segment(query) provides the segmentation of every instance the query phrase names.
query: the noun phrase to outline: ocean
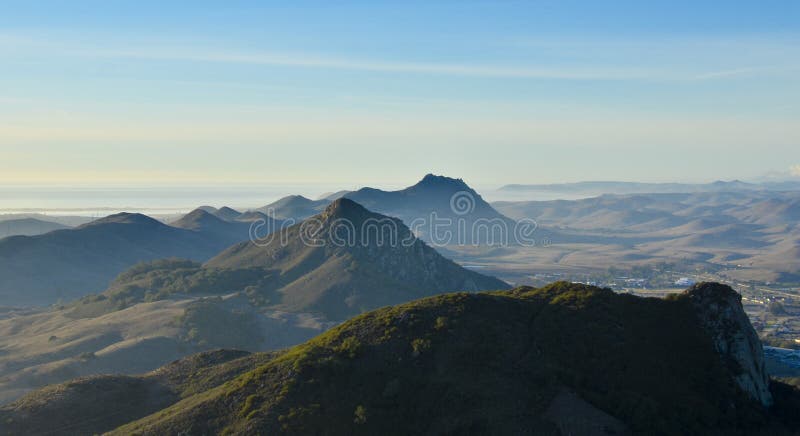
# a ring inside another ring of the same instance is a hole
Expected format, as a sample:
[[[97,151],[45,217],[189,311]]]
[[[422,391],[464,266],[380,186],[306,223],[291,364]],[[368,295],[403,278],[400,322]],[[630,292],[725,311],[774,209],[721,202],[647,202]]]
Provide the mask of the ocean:
[[[170,215],[183,214],[203,205],[218,207],[227,206],[241,211],[261,207],[287,195],[299,194],[314,199],[328,193],[339,191],[340,187],[305,184],[298,185],[187,187],[154,187],[150,188],[110,187],[50,187],[6,186],[0,187],[0,215],[31,214],[66,216],[100,217],[120,212],[136,212],[151,215]],[[583,198],[587,196],[555,194],[550,192],[533,193],[529,192],[521,193],[497,190],[496,188],[476,187],[476,191],[487,201],[499,201],[546,200]]]
[[[249,209],[264,206],[288,194],[300,194],[314,199],[327,191],[321,186],[287,186],[231,187],[194,187],[138,188],[112,187],[108,188],[64,187],[0,187],[0,214],[22,214],[71,215],[97,217],[120,212],[134,212],[157,215],[166,215],[186,213],[200,206],[207,205],[216,207],[227,206],[237,209]]]

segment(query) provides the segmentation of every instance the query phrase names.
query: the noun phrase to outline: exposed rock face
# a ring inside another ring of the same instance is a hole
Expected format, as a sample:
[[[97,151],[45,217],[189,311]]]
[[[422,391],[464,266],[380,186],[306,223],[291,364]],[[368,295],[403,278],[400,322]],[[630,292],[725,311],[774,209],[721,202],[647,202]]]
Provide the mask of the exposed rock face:
[[[730,369],[741,389],[764,406],[770,406],[773,401],[769,388],[769,381],[765,366],[762,345],[741,304],[741,295],[728,286],[715,283],[698,283],[684,292],[690,299],[703,326],[711,337],[726,366]]]

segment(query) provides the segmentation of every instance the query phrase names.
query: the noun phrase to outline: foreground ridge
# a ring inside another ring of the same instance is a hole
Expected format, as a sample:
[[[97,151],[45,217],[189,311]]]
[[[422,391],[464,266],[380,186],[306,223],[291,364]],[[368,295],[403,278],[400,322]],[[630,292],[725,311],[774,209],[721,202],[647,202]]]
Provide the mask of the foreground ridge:
[[[309,341],[271,357],[241,375],[232,373],[228,383],[211,385],[149,416],[129,416],[131,421],[110,434],[417,434],[421,433],[524,434],[789,434],[800,428],[784,403],[797,400],[797,391],[776,383],[766,389],[781,393],[771,408],[765,408],[758,393],[741,384],[728,358],[750,359],[756,365],[760,357],[737,351],[732,355],[718,348],[718,338],[727,338],[717,326],[746,331],[750,322],[737,316],[719,325],[706,323],[707,308],[698,310],[699,298],[716,298],[716,312],[734,315],[741,311],[733,291],[721,284],[704,284],[665,299],[643,298],[585,285],[558,282],[541,288],[519,287],[509,291],[446,294],[365,313]],[[2,409],[1,422],[13,422],[17,431],[24,431],[23,400]],[[107,431],[114,427],[97,428],[93,431]]]

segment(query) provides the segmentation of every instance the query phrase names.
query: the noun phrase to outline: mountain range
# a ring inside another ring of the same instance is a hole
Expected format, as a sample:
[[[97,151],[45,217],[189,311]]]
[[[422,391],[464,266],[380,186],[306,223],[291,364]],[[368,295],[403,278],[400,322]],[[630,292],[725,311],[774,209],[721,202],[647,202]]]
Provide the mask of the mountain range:
[[[399,191],[387,191],[365,188],[353,192],[341,191],[313,201],[300,196],[290,196],[257,210],[241,212],[228,207],[217,208],[202,206],[168,225],[141,214],[120,213],[73,228],[49,232],[34,236],[16,236],[0,240],[0,259],[8,260],[0,264],[0,295],[8,305],[44,305],[72,299],[103,290],[116,275],[138,262],[171,257],[184,258],[204,262],[236,243],[263,236],[286,225],[317,215],[330,205],[333,198],[343,197],[367,204],[368,209],[398,217],[407,224],[421,222],[425,225],[414,227],[413,232],[424,239],[435,237],[430,231],[431,219],[449,219],[451,223],[437,229],[451,240],[437,242],[469,243],[474,235],[468,232],[457,240],[459,229],[470,229],[475,221],[481,219],[510,223],[461,180],[427,174],[418,184]],[[463,202],[453,203],[458,194]],[[466,207],[463,211],[453,207]]]
[[[80,310],[89,313],[116,308],[135,302],[164,298],[175,294],[192,295],[217,295],[234,292],[245,292],[255,304],[275,310],[318,313],[330,320],[340,321],[369,309],[448,291],[476,291],[509,287],[505,282],[464,268],[442,256],[414,235],[400,220],[375,213],[346,198],[340,198],[329,205],[323,212],[295,225],[284,228],[264,239],[235,244],[201,265],[179,260],[166,260],[138,265],[120,275],[103,294],[102,301],[92,297],[81,300]]]
[[[497,211],[461,179],[429,174],[415,184],[402,190],[388,191],[367,187],[354,191],[340,191],[315,200],[296,195],[285,197],[257,210],[280,219],[290,219],[301,220],[321,212],[333,199],[344,198],[352,200],[375,212],[399,218],[421,238],[439,245],[485,243],[489,237],[499,238],[510,237],[509,232],[513,231],[514,222]],[[506,234],[488,235],[491,230],[487,227],[493,223],[499,225],[506,230]],[[484,223],[484,227],[476,226],[476,223]]]
[[[75,377],[101,373],[128,374],[151,370],[175,358],[217,347],[234,347],[255,352],[297,344],[350,317],[375,308],[449,291],[472,291],[502,289],[509,287],[503,281],[471,271],[445,258],[415,236],[397,219],[373,213],[344,197],[331,203],[322,213],[281,231],[272,238],[238,243],[203,264],[185,259],[161,259],[137,264],[117,276],[104,291],[46,310],[16,311],[0,318],[0,403],[17,398],[29,389]],[[189,214],[179,225],[213,234],[221,220],[203,209]],[[314,241],[307,238],[310,223]],[[350,229],[368,229],[364,234]],[[174,231],[188,230],[168,227]]]

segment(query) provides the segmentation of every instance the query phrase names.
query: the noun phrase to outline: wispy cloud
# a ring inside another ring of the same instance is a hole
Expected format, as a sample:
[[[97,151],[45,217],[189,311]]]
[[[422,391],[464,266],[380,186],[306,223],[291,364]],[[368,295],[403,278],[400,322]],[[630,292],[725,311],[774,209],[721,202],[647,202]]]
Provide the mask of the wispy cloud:
[[[44,41],[22,36],[0,34],[0,48],[19,50],[23,46],[40,53],[89,58],[110,58],[152,61],[199,62],[272,66],[277,67],[408,74],[517,79],[674,81],[711,80],[741,76],[793,72],[800,70],[800,65],[777,64],[764,66],[748,66],[714,70],[708,67],[670,62],[666,66],[652,61],[652,57],[674,51],[682,47],[689,51],[685,43],[671,45],[665,42],[618,42],[586,41],[574,42],[542,41],[527,46],[547,47],[551,51],[567,54],[577,50],[581,54],[566,65],[547,63],[519,63],[494,61],[487,63],[452,63],[391,59],[369,58],[301,52],[278,52],[266,51],[242,52],[231,49],[194,44],[188,47],[172,45],[168,42],[146,41],[145,45],[108,42],[56,40]],[[778,51],[783,55],[794,50],[781,45],[765,51]],[[715,47],[724,46],[729,51],[738,44],[717,41]],[[633,51],[621,50],[621,47],[636,47]],[[536,59],[535,53],[528,53],[527,59]],[[638,58],[651,60],[637,63]],[[519,59],[525,59],[525,53],[520,53]],[[527,45],[523,44],[519,48],[524,51]]]
[[[772,73],[791,72],[800,70],[800,66],[761,66],[759,67],[746,67],[705,73],[695,76],[695,80],[705,80],[723,78],[729,77],[746,76],[754,75],[760,73]]]
[[[574,67],[555,67],[437,63],[431,62],[401,62],[372,59],[321,56],[303,53],[239,53],[145,50],[92,50],[80,49],[69,52],[75,55],[98,57],[127,58],[153,60],[226,63],[250,64],[275,66],[394,73],[433,74],[439,75],[505,78],[592,80],[664,79],[668,77],[656,70],[632,68]]]
[[[604,66],[594,62],[574,66],[489,64],[463,64],[405,61],[328,56],[305,53],[273,53],[269,52],[239,53],[226,51],[141,49],[106,50],[86,49],[71,50],[72,55],[151,60],[226,63],[261,65],[270,66],[409,74],[420,74],[496,78],[575,80],[635,80],[660,81],[710,80],[770,73],[794,72],[800,70],[800,65],[786,65],[752,66],[704,72],[690,66],[666,68],[662,67]]]
[[[789,171],[791,175],[796,177],[800,177],[800,164],[797,164],[790,167]]]

